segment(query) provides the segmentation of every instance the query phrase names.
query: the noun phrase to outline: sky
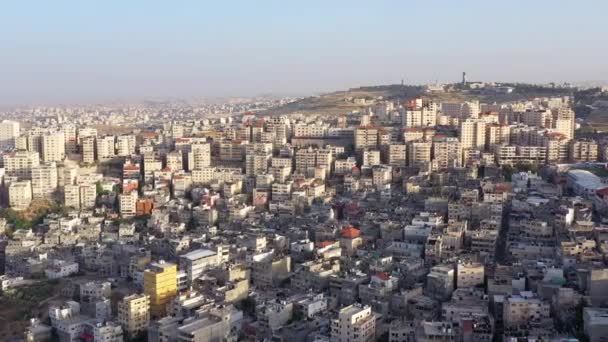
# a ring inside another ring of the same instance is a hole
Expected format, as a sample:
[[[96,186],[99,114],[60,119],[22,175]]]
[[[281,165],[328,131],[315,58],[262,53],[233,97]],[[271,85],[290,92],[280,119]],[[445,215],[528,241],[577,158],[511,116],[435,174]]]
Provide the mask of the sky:
[[[475,1],[471,0],[369,1],[314,0],[300,1],[206,1],[185,1],[125,0],[85,1],[34,1],[5,1],[0,11],[0,105],[33,104],[83,103],[150,98],[182,97],[251,96],[265,94],[304,95],[361,86],[399,83],[402,79],[411,84],[460,81],[462,71],[466,71],[470,80],[493,81],[550,82],[608,80],[608,27],[605,23],[608,0],[545,0]]]

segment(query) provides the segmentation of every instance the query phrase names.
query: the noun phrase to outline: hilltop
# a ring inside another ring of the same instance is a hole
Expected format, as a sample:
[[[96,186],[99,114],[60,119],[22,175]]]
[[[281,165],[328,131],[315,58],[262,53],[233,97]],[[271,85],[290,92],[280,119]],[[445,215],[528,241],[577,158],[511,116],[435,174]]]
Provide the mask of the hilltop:
[[[525,84],[501,84],[513,88],[513,92],[507,93],[488,92],[481,90],[464,89],[458,84],[446,86],[448,90],[443,92],[427,92],[425,86],[409,85],[391,85],[367,86],[307,97],[288,104],[270,109],[259,113],[267,115],[281,115],[299,113],[305,115],[309,114],[326,115],[330,116],[359,111],[370,104],[364,100],[380,99],[401,101],[418,96],[423,96],[438,102],[449,102],[477,100],[481,102],[491,103],[498,102],[507,102],[546,96],[558,96],[573,95],[573,89]]]

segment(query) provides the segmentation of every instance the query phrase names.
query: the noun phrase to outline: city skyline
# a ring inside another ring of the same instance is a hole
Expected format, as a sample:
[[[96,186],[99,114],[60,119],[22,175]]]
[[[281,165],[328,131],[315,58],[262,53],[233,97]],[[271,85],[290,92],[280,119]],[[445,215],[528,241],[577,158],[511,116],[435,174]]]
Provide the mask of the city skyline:
[[[87,103],[122,100],[135,100],[153,97],[254,96],[267,93],[305,95],[369,85],[399,83],[403,78],[406,83],[457,82],[465,69],[471,80],[492,81],[516,81],[533,83],[602,81],[607,77],[600,71],[608,69],[605,49],[600,44],[603,34],[601,16],[608,4],[588,1],[589,6],[563,1],[492,3],[470,1],[463,4],[448,3],[437,6],[419,3],[385,1],[372,5],[355,2],[312,3],[286,6],[279,2],[218,4],[186,2],[179,5],[150,2],[87,4],[66,1],[52,4],[42,3],[33,8],[20,3],[8,4],[0,17],[0,47],[3,52],[0,56],[0,106],[32,104]]]

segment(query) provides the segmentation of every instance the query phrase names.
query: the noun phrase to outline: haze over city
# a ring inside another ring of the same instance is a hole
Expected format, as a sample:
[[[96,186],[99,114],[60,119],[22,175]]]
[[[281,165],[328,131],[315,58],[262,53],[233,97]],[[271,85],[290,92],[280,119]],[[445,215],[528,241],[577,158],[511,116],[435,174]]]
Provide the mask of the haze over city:
[[[472,1],[435,3],[423,1],[310,1],[287,4],[283,1],[186,1],[177,3],[161,1],[107,1],[103,2],[43,1],[33,4],[21,1],[4,3],[0,16],[0,105],[93,102],[116,100],[133,100],[150,97],[230,96],[249,96],[267,93],[303,95],[367,85],[399,83],[402,79],[411,84],[458,81],[461,71],[467,71],[472,79],[483,81],[516,81],[533,83],[600,80],[607,79],[608,62],[604,24],[608,3],[600,1]]]
[[[0,7],[0,342],[608,342],[608,115],[607,2],[601,1],[172,1],[81,1],[11,2]]]

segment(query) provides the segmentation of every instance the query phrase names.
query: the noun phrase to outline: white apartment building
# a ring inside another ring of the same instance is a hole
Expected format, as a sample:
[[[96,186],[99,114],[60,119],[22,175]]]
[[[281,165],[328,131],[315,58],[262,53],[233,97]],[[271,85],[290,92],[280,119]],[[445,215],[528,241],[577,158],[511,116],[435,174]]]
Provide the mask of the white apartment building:
[[[69,207],[80,209],[80,186],[78,185],[68,184],[64,186],[64,206]]]
[[[408,143],[408,166],[422,166],[431,161],[432,142],[428,141],[412,141]]]
[[[332,341],[339,342],[367,342],[375,340],[376,320],[375,314],[374,314],[369,306],[361,306],[357,304],[354,304],[341,309],[338,313],[338,318],[331,321],[331,335]]]
[[[373,168],[372,173],[372,180],[373,184],[377,189],[381,189],[384,186],[391,183],[392,179],[392,167],[385,165],[378,165]]]
[[[109,135],[110,136],[99,137],[96,139],[97,159],[101,161],[110,159],[115,156],[115,136]]]
[[[463,150],[468,149],[474,149],[483,150],[485,146],[486,140],[485,136],[486,134],[486,124],[484,121],[476,119],[468,119],[462,122],[461,121],[460,132],[460,139],[461,145]]]
[[[9,186],[9,206],[15,210],[23,210],[28,208],[32,200],[32,192],[31,181],[27,180],[23,181],[12,182]]]
[[[138,198],[138,195],[136,191],[131,191],[130,193],[124,194],[119,194],[119,209],[121,217],[132,217],[136,215],[136,206]]]
[[[388,159],[388,164],[395,167],[403,167],[407,165],[407,145],[403,144],[389,144]]]
[[[82,162],[86,164],[91,164],[95,163],[95,140],[97,139],[93,136],[87,136],[81,139],[81,146]]]
[[[210,167],[211,163],[211,149],[210,144],[206,143],[197,143],[191,145],[191,150],[188,154],[188,170],[196,170],[208,167]]]
[[[460,167],[462,164],[462,151],[460,141],[454,137],[444,137],[440,138],[434,138],[432,144],[432,150],[434,165],[437,170],[453,167]]]
[[[303,123],[299,123],[294,126],[294,137],[302,138],[303,137],[322,137],[326,136],[329,128],[329,124],[317,123],[309,124]]]
[[[64,132],[58,132],[50,133],[42,135],[41,147],[42,151],[41,155],[44,162],[61,161],[65,158],[65,139]]]
[[[119,156],[129,156],[135,153],[136,149],[136,137],[133,135],[122,135],[117,137],[116,142],[116,154]]]
[[[20,179],[31,179],[31,172],[32,168],[39,165],[39,156],[38,152],[19,151],[4,154],[3,158],[5,171],[7,176],[17,177]]]
[[[349,157],[345,159],[337,159],[334,164],[335,170],[335,174],[338,175],[346,175],[351,173],[354,167],[355,169],[356,165],[356,159],[353,157]]]
[[[378,135],[379,131],[377,128],[369,126],[359,126],[355,131],[355,137],[354,141],[355,149],[359,150],[366,148],[376,148],[379,142]]]
[[[365,150],[364,152],[363,150],[362,161],[362,165],[365,166],[374,166],[379,165],[381,164],[380,155],[380,151],[376,150]]]
[[[204,249],[198,249],[180,256],[180,269],[186,271],[188,278],[189,283],[192,284],[194,280],[198,279],[207,269],[214,267],[218,265],[220,261],[218,255],[215,251]]]
[[[3,120],[0,124],[0,149],[10,148],[15,146],[15,139],[19,136],[20,132],[20,126],[19,122],[6,120]]]
[[[56,190],[58,185],[58,172],[57,167],[55,162],[50,162],[52,163],[42,164],[32,168],[32,182],[31,180],[33,198],[47,198],[51,196]]]
[[[150,299],[148,295],[142,294],[133,294],[123,298],[118,304],[117,320],[128,337],[134,337],[141,333],[145,332],[147,330],[150,319]]]

